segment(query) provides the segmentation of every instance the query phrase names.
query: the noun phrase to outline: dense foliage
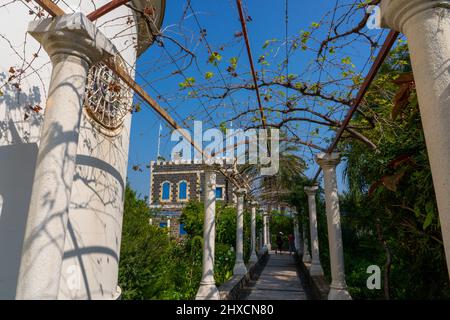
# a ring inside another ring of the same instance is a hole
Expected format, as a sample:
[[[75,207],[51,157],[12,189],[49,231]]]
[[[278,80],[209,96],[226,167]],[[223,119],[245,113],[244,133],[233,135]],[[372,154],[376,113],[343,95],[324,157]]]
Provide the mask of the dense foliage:
[[[345,136],[339,146],[345,167],[344,176],[347,182],[347,190],[341,197],[341,219],[344,247],[346,278],[350,293],[356,299],[425,299],[450,297],[450,290],[433,185],[414,84],[406,44],[401,40],[388,58],[370,89],[358,115],[353,119],[351,125],[359,128],[369,141],[363,141]],[[311,183],[300,175],[290,177],[286,183],[291,193],[285,199],[296,207],[301,221],[308,226],[307,201],[302,187]],[[323,193],[320,189],[317,200],[320,255],[326,278],[330,281],[328,244]],[[368,276],[367,268],[372,265],[378,265],[382,271],[382,290],[368,290],[366,284]]]
[[[201,278],[203,231],[203,219],[204,215],[202,203],[193,201],[188,203],[183,211],[181,222],[184,223],[187,236],[181,239],[169,239],[166,230],[149,224],[149,219],[153,214],[149,208],[145,199],[139,199],[134,191],[127,186],[126,190],[120,265],[119,272],[119,283],[123,291],[123,299],[193,299],[197,292]],[[231,278],[235,257],[234,250],[236,231],[236,212],[235,208],[218,204],[216,212],[217,219],[216,227],[215,268],[215,279],[218,286]],[[245,239],[250,239],[250,215],[245,212]],[[250,253],[250,244],[246,240],[244,248],[246,262]],[[258,216],[257,224],[259,229],[262,224]]]
[[[366,97],[366,102],[360,112],[365,116],[357,116],[352,123],[356,125],[370,125],[370,129],[363,131],[364,135],[375,143],[377,150],[372,150],[355,139],[342,142],[341,148],[347,161],[345,174],[348,181],[349,191],[342,201],[344,216],[346,251],[351,255],[347,259],[350,270],[349,283],[355,286],[354,294],[363,298],[368,296],[358,288],[363,287],[365,278],[352,276],[352,272],[362,274],[369,263],[382,266],[384,274],[384,291],[378,295],[394,299],[417,298],[437,298],[450,297],[450,291],[433,184],[413,79],[406,44],[401,41],[384,65]]]
[[[124,299],[191,299],[195,294],[200,280],[201,260],[201,241],[181,241],[169,240],[166,230],[149,224],[149,219],[152,215],[145,200],[139,199],[134,191],[127,187],[126,191],[120,264],[119,271],[119,283],[122,288]]]
[[[276,243],[277,234],[282,233],[281,237],[283,240],[283,244],[282,248],[287,251],[289,248],[288,236],[291,234],[293,235],[293,222],[292,218],[277,211],[273,211],[271,217],[270,222],[271,242],[272,248],[276,248],[277,244]]]
[[[236,242],[236,209],[232,206],[227,206],[218,202],[216,210],[216,242],[215,273],[216,279],[227,279],[232,275],[232,271],[234,264],[234,254],[231,255],[232,259],[228,262],[229,266],[220,265],[219,262],[225,259],[223,256],[224,251],[216,250],[219,248],[225,248],[234,251]],[[185,229],[188,234],[188,239],[192,239],[203,236],[203,223],[204,219],[203,204],[195,201],[190,201],[183,210],[181,221],[185,225]],[[244,260],[247,262],[250,256],[251,222],[251,217],[250,212],[244,210]],[[256,229],[257,238],[262,227],[262,218],[257,213],[256,218]],[[228,251],[225,250],[226,258],[229,256]]]

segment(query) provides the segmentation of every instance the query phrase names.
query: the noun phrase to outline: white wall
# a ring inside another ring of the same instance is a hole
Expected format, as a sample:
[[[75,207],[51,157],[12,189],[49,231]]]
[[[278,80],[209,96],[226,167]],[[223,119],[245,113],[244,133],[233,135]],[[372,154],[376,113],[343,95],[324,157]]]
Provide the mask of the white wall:
[[[44,111],[37,113],[27,107],[38,105],[44,109],[51,70],[49,58],[34,39],[26,34],[27,23],[35,18],[20,0],[0,9],[0,88],[4,82],[10,68],[26,70],[20,85],[20,92],[10,85],[2,87],[0,97],[0,196],[3,200],[0,218],[0,298],[14,298],[20,254],[27,215],[35,162],[39,140],[39,131]],[[111,137],[100,132],[92,126],[92,120],[84,113],[81,125],[76,174],[72,188],[71,203],[59,295],[60,299],[112,299],[116,292],[118,264],[122,226],[123,198],[126,176],[131,118],[130,114],[126,117],[122,130],[117,136]],[[134,66],[136,60],[133,36],[136,32],[135,26],[126,24],[127,17],[133,17],[129,8],[121,7],[101,18],[95,24],[111,39],[127,62]],[[65,0],[76,9],[82,3],[81,11],[87,13],[95,9],[92,1]],[[108,2],[108,0],[95,1],[96,8]],[[37,58],[32,59],[35,52],[39,52]],[[67,12],[71,11],[65,6],[61,6]]]

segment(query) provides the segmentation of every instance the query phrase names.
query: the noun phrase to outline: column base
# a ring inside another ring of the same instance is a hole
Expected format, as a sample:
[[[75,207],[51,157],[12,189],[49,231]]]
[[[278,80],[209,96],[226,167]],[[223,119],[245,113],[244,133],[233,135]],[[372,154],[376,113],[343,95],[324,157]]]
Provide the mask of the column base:
[[[302,261],[305,263],[311,263],[311,257],[309,253],[310,252],[305,252],[303,255]]]
[[[113,300],[121,300],[122,296],[122,291],[121,287],[117,285],[116,291],[113,295],[112,301]]]
[[[247,273],[247,269],[244,263],[243,262],[239,262],[237,263],[236,263],[233,269],[233,275],[245,275]]]
[[[336,288],[330,287],[330,290],[328,296],[328,300],[352,300],[352,298],[346,288]]]
[[[309,272],[311,276],[323,276],[324,274],[323,270],[320,263],[314,262],[315,261],[311,262],[311,266],[310,267]]]
[[[253,251],[250,257],[249,261],[253,263],[254,263],[258,262],[258,258],[255,251]]]
[[[196,296],[195,300],[220,300],[220,296],[219,291],[215,284],[213,283],[201,283]]]
[[[272,244],[267,244],[266,246],[268,251],[272,250],[271,245]]]

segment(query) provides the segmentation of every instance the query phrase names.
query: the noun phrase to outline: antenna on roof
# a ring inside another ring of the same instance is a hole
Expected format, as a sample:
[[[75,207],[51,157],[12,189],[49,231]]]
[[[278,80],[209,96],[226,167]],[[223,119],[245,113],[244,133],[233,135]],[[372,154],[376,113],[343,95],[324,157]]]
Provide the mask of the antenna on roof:
[[[160,154],[160,145],[161,139],[162,125],[160,121],[160,123],[158,137],[157,155],[157,160],[158,162],[161,157]]]

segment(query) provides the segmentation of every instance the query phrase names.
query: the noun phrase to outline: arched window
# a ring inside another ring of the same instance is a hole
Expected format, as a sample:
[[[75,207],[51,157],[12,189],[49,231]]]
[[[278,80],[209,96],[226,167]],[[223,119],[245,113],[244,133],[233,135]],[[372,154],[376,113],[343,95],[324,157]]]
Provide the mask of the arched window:
[[[224,187],[222,186],[216,186],[215,192],[216,196],[216,199],[219,200],[224,200]]]
[[[166,181],[167,182],[163,182],[162,185],[161,190],[162,188],[161,200],[164,201],[169,201],[171,196],[171,186],[170,182]]]
[[[181,200],[187,200],[188,197],[187,192],[187,182],[185,181],[180,181],[178,185],[178,199]]]

